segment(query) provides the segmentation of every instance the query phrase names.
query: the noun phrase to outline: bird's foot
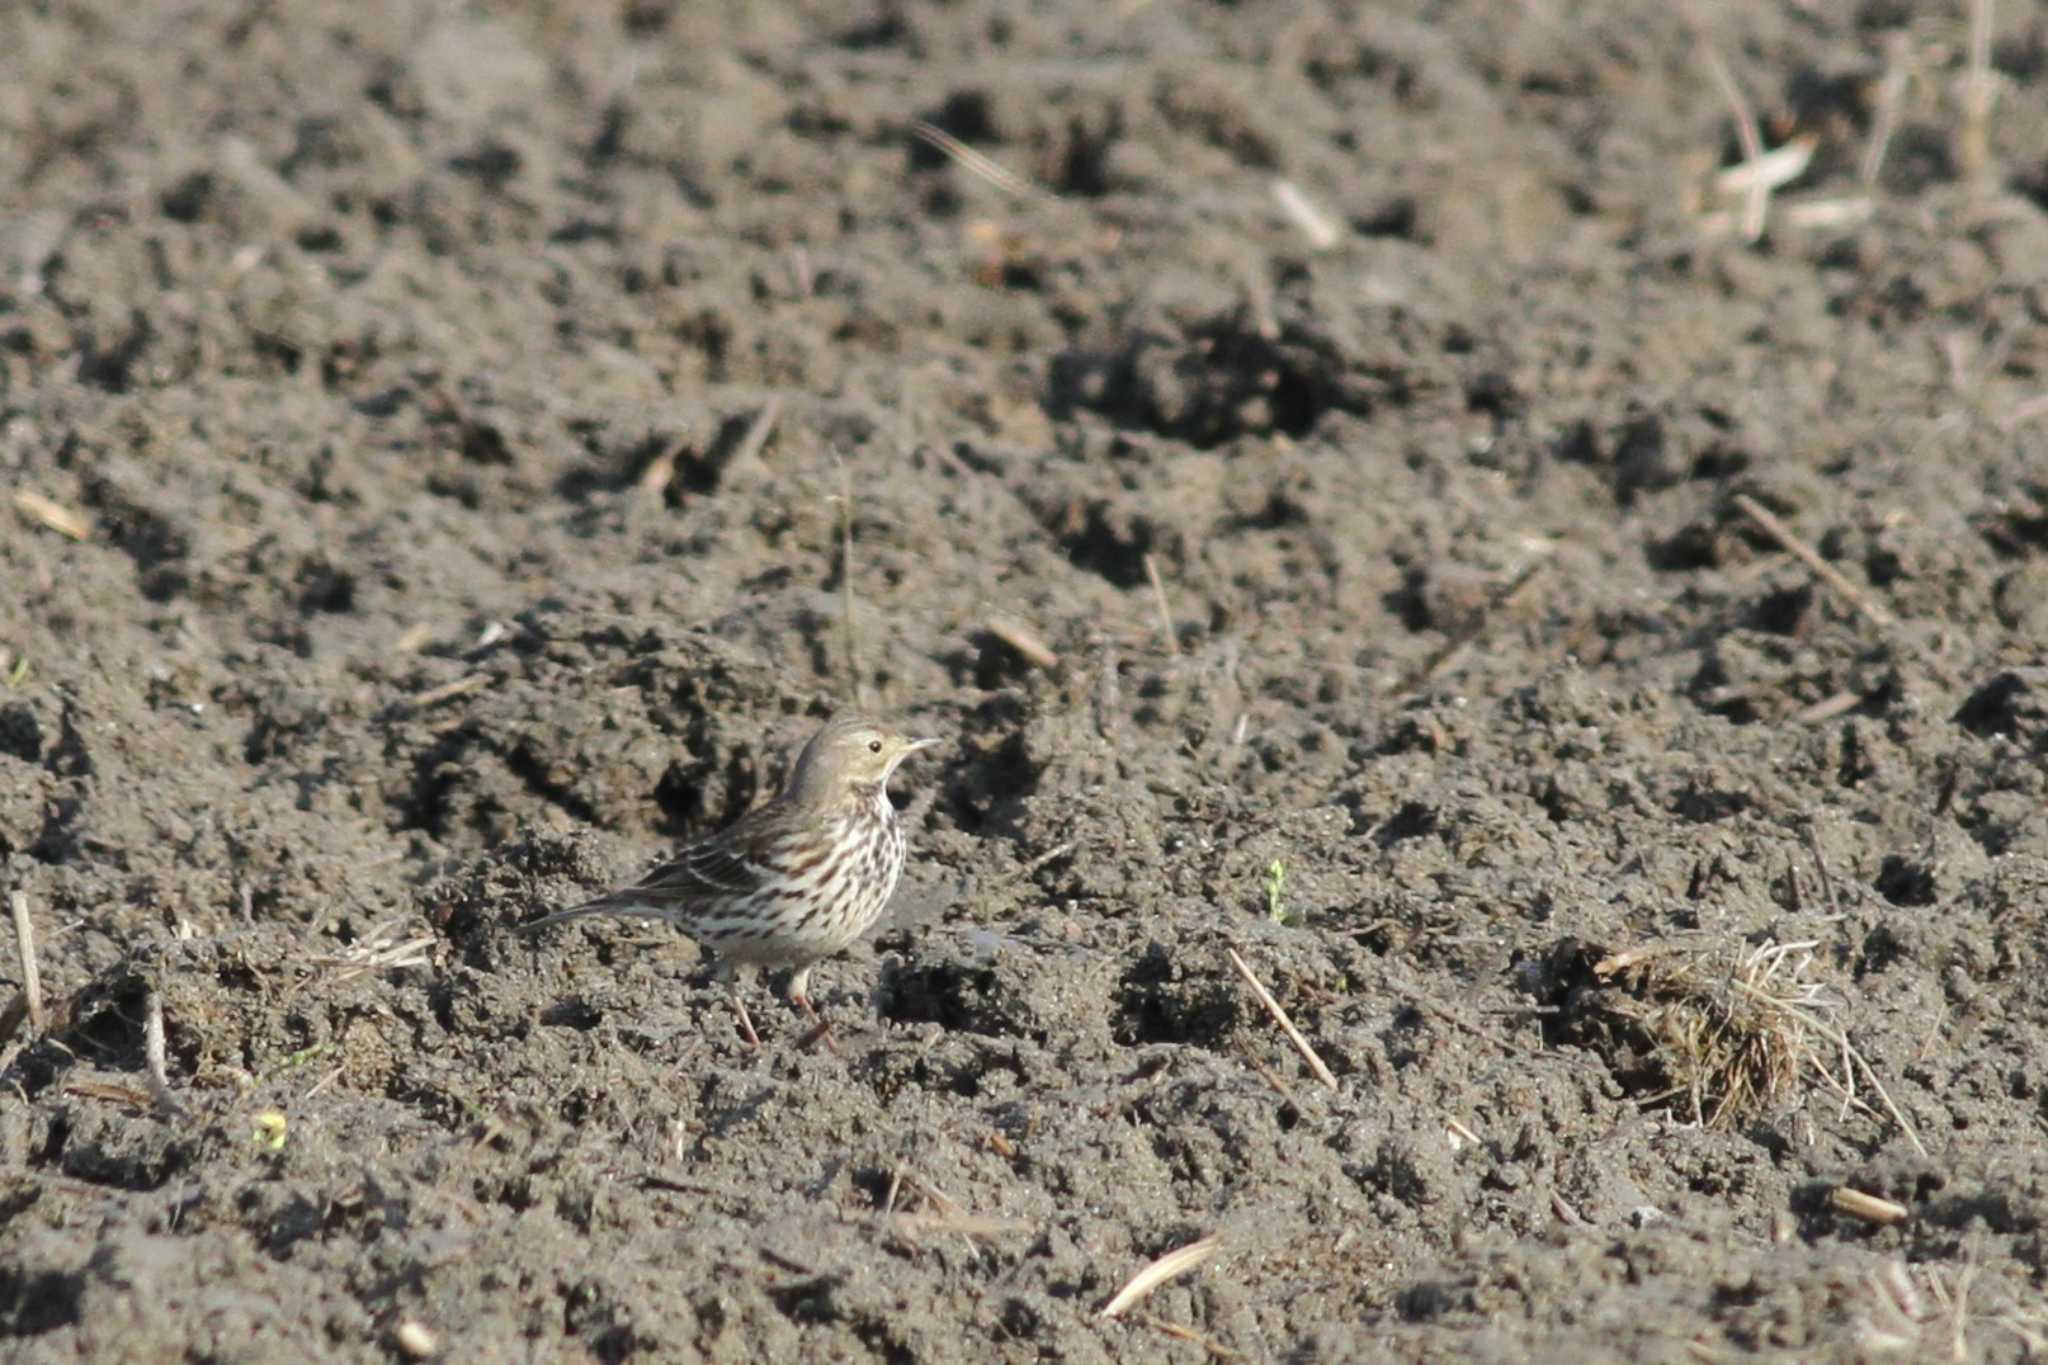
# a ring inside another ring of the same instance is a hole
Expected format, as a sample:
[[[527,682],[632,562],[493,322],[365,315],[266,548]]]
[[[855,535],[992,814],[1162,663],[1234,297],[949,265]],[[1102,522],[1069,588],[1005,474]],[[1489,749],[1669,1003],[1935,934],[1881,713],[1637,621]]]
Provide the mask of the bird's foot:
[[[838,1049],[833,1039],[830,1024],[817,1011],[807,994],[793,994],[792,999],[812,1023],[813,1027],[799,1040],[798,1047],[800,1051],[807,1051],[822,1043],[827,1051],[838,1056]]]
[[[736,1014],[741,1034],[750,1045],[756,1048],[761,1047],[761,1041],[752,1023],[744,1002],[736,991],[731,998]]]

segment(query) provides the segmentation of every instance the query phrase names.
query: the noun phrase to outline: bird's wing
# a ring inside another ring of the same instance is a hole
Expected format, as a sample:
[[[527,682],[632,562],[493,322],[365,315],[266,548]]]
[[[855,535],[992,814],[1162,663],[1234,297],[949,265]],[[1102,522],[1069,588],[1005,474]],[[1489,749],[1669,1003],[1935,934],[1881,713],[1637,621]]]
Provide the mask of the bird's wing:
[[[708,903],[727,902],[753,894],[772,880],[772,869],[757,855],[778,827],[772,807],[762,807],[723,832],[686,847],[630,885],[523,925],[526,930],[592,915],[618,915],[667,919],[687,923],[696,909]]]
[[[701,897],[729,898],[748,895],[761,888],[767,874],[761,865],[747,856],[745,848],[726,838],[712,838],[681,850],[676,857],[655,867],[632,886],[611,894],[622,899],[638,893],[658,892],[669,898],[685,900]]]

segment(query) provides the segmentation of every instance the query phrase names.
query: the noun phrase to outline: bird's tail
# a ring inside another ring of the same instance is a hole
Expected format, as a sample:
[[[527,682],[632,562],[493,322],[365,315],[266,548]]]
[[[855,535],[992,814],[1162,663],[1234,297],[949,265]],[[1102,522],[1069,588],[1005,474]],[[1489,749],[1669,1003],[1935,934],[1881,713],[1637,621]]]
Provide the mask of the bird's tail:
[[[612,893],[547,915],[519,926],[517,931],[523,933],[572,920],[599,915],[625,917],[665,918],[667,912],[639,897]]]

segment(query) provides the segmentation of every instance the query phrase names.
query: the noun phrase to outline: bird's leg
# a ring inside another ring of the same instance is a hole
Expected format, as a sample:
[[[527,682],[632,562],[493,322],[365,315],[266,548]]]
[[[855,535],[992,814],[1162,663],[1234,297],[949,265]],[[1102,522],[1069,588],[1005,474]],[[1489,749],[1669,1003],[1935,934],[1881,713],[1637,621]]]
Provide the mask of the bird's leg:
[[[794,1000],[804,1011],[814,1026],[798,1041],[799,1050],[808,1050],[822,1042],[828,1052],[838,1055],[838,1050],[833,1038],[830,1023],[820,1016],[807,996],[795,996]]]
[[[734,982],[731,986],[731,997],[742,1035],[751,1046],[758,1048],[762,1045],[751,1020],[743,1000],[738,983]]]
[[[791,1000],[811,1022],[813,1027],[798,1043],[799,1050],[807,1050],[821,1042],[836,1056],[838,1051],[832,1038],[830,1026],[817,1011],[808,994],[809,967],[798,970],[791,980],[788,993]]]

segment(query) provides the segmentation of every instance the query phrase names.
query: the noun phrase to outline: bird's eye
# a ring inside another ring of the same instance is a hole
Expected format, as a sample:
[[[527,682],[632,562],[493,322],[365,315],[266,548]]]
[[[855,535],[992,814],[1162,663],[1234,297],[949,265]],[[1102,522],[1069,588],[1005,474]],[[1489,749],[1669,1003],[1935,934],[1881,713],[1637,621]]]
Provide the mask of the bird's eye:
[[[871,739],[868,746],[871,753],[879,754],[883,748],[883,742],[879,739]]]

